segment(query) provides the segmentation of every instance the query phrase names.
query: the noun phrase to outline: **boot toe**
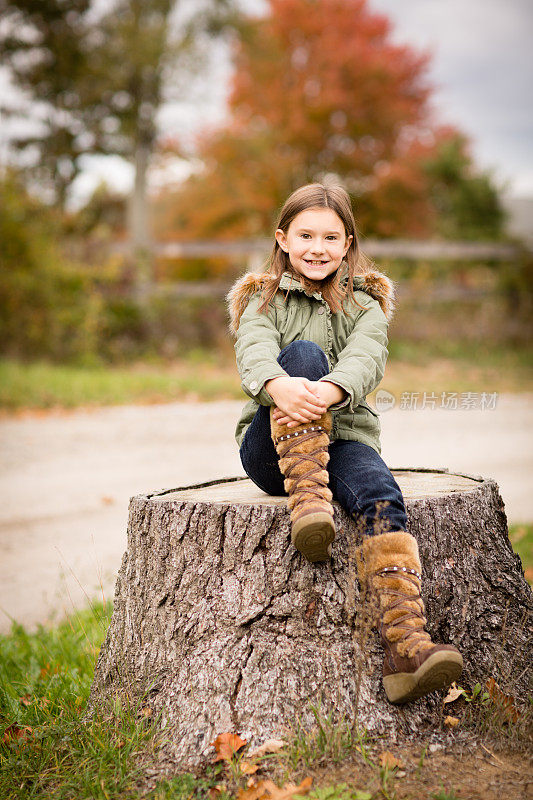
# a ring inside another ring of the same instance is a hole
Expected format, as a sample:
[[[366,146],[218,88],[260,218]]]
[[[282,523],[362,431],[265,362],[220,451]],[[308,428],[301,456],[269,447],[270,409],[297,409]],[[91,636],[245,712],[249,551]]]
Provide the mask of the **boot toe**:
[[[296,549],[311,563],[328,560],[331,556],[331,544],[335,537],[335,527],[331,515],[325,512],[318,512],[303,516],[294,523],[292,529],[292,542]]]
[[[450,645],[438,645],[414,672],[400,672],[383,677],[383,683],[389,701],[393,703],[404,703],[416,699],[436,690],[444,689],[460,677],[463,666],[463,658],[457,649]]]

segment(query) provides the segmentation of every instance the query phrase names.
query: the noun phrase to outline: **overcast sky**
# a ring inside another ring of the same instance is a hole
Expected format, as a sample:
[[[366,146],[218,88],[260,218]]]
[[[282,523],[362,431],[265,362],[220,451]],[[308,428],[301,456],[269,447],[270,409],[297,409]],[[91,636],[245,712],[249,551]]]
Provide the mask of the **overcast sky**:
[[[443,120],[456,124],[472,137],[474,154],[478,163],[485,168],[493,168],[498,178],[510,181],[513,194],[533,195],[533,0],[370,0],[370,8],[386,13],[393,22],[396,40],[431,49],[433,56],[431,75],[438,89],[435,95],[436,111]]]
[[[511,194],[533,196],[533,113],[532,109],[533,63],[533,0],[369,0],[369,8],[387,14],[393,23],[394,39],[433,52],[430,74],[435,86],[434,109],[438,121],[454,123],[471,137],[474,157],[481,167],[492,169],[500,184],[507,182]],[[161,130],[167,135],[222,120],[224,116],[225,89],[230,72],[229,62],[218,54],[216,74],[201,88],[202,101],[200,106],[174,104],[162,109],[158,120]],[[87,164],[87,173],[79,182],[78,191],[81,196],[93,187],[99,177],[111,178],[117,187],[127,189],[132,176],[130,168],[118,159],[96,159]],[[265,7],[262,0],[241,0],[241,5],[255,11]]]

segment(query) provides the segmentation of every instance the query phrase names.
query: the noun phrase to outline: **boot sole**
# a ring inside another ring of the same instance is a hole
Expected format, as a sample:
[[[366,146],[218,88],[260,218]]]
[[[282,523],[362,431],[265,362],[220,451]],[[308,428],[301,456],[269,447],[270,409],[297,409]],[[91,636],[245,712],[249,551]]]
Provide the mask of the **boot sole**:
[[[432,691],[445,688],[458,679],[462,671],[463,661],[461,654],[450,651],[440,651],[429,656],[419,668],[413,673],[401,673],[385,676],[382,681],[389,701],[393,703],[404,703],[418,698]]]
[[[305,515],[294,523],[292,527],[291,539],[294,546],[309,562],[325,561],[331,557],[331,544],[335,538],[335,527],[331,515],[326,512],[317,512]]]

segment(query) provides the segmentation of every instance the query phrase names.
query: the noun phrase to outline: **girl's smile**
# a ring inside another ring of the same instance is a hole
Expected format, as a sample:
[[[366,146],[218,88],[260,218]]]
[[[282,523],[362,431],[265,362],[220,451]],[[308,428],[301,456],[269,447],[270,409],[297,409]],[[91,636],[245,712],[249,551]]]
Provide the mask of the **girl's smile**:
[[[281,229],[276,230],[276,239],[280,247],[288,254],[290,262],[295,271],[314,281],[322,280],[337,270],[341,263],[353,239],[351,235],[347,238],[343,223],[339,216],[330,208],[317,207],[307,209],[296,215],[290,224],[286,233]]]

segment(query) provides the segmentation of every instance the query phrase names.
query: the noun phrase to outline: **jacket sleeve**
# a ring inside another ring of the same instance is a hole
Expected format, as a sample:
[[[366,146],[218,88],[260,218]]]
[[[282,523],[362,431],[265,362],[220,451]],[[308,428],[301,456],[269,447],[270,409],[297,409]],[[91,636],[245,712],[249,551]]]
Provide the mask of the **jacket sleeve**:
[[[281,334],[276,327],[276,310],[272,302],[265,313],[257,311],[262,301],[260,293],[256,293],[251,298],[240,319],[235,347],[237,366],[241,379],[242,388],[247,395],[260,404],[265,406],[274,404],[273,399],[264,387],[265,382],[276,377],[287,377],[287,373],[282,368],[277,361],[280,351]]]
[[[337,362],[329,374],[320,379],[334,383],[344,389],[348,396],[343,402],[333,407],[333,410],[347,406],[352,413],[365,397],[378,386],[383,377],[388,353],[387,347],[388,341],[387,331],[388,322],[378,302],[367,295],[361,302],[367,308],[357,316],[353,329],[347,338],[345,346],[339,354]]]

